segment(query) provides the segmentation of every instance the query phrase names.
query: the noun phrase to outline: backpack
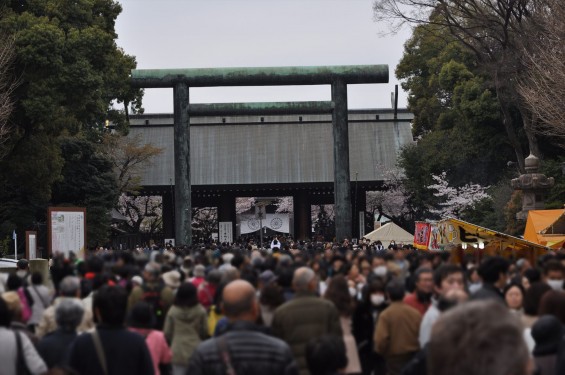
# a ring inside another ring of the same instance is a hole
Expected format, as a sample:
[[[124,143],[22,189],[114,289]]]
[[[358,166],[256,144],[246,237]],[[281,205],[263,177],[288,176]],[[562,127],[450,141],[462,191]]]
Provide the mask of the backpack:
[[[164,287],[164,282],[160,282],[155,286],[151,287],[144,283],[142,287],[143,291],[142,300],[146,302],[151,305],[156,318],[155,323],[155,329],[162,330],[164,325],[166,311],[165,310],[164,305],[161,299],[161,293]]]

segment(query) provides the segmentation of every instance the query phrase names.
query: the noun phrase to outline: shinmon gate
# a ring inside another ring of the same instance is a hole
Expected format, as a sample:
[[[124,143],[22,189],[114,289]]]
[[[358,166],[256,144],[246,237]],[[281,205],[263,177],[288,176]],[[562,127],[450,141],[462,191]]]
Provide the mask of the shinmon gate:
[[[310,205],[334,203],[336,234],[338,240],[358,236],[360,222],[359,211],[365,211],[365,191],[379,189],[383,179],[382,170],[394,167],[399,149],[412,141],[410,125],[411,115],[405,111],[361,110],[347,111],[347,84],[388,83],[388,65],[361,66],[194,69],[166,70],[132,70],[132,85],[145,88],[170,87],[174,90],[174,115],[132,115],[130,132],[132,136],[140,135],[142,141],[164,149],[142,175],[142,184],[146,193],[163,195],[164,237],[174,237],[177,244],[190,244],[192,240],[190,212],[192,205],[218,207],[218,221],[235,223],[235,198],[243,196],[292,196],[294,200],[294,234],[297,239],[310,238]],[[189,87],[237,86],[315,85],[331,85],[331,101],[270,103],[189,104]]]

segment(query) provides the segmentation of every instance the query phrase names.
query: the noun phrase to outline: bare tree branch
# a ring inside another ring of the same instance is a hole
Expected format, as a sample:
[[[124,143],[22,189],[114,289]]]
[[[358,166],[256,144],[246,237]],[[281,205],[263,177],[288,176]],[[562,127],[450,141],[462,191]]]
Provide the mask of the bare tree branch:
[[[12,97],[12,93],[17,87],[19,83],[14,77],[12,73],[13,64],[15,57],[14,42],[14,38],[4,35],[0,35],[0,159],[2,159],[6,154],[8,150],[5,146],[9,138],[12,131],[12,127],[9,122],[12,111],[14,107],[14,103]]]

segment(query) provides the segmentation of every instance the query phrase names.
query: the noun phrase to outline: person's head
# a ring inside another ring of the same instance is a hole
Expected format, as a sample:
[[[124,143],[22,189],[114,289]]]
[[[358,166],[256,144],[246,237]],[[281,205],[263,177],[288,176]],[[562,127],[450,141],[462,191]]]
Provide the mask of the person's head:
[[[22,319],[22,313],[23,309],[21,300],[17,292],[12,291],[2,293],[2,298],[5,302],[11,315],[11,320],[20,322]]]
[[[67,297],[72,297],[76,298],[80,297],[80,278],[73,276],[66,276],[59,285],[59,292],[60,296]]]
[[[33,285],[41,285],[43,282],[43,277],[41,273],[37,272],[33,272],[31,276],[31,281]]]
[[[461,268],[455,265],[451,264],[443,264],[437,268],[434,272],[433,276],[434,284],[434,290],[437,295],[442,295],[453,289],[463,290],[465,286],[463,273]]]
[[[386,285],[383,279],[379,278],[374,278],[376,279],[371,280],[368,285],[364,288],[363,295],[363,300],[365,304],[369,304],[375,307],[383,306],[386,300],[386,294],[385,287]]]
[[[149,282],[155,281],[159,279],[161,272],[161,265],[155,262],[150,262],[145,265],[144,269],[143,274],[144,279]]]
[[[199,264],[194,267],[194,277],[204,277],[205,275],[205,268],[203,265]]]
[[[331,278],[327,290],[325,291],[324,298],[333,302],[340,314],[346,316],[350,316],[353,311],[353,301],[350,295],[349,290],[347,279],[342,275],[338,275]]]
[[[479,266],[478,271],[479,275],[485,284],[494,284],[497,288],[502,288],[506,285],[506,281],[508,277],[508,272],[510,264],[507,260],[501,257],[492,257],[487,259]]]
[[[174,305],[181,307],[192,307],[197,305],[198,301],[197,294],[197,290],[193,283],[186,282],[181,284],[177,291],[175,296]]]
[[[531,268],[524,271],[523,277],[527,279],[529,283],[530,287],[533,283],[541,281],[541,273],[538,269],[534,268]]]
[[[58,327],[63,330],[67,332],[74,332],[81,322],[83,318],[84,312],[84,308],[82,303],[77,299],[63,299],[56,305],[55,310],[55,320]]]
[[[214,269],[209,272],[206,278],[207,283],[208,283],[211,285],[218,285],[220,282],[222,278],[222,274],[220,270]]]
[[[223,290],[222,297],[223,311],[226,317],[231,321],[242,320],[255,322],[260,313],[259,306],[256,296],[256,290],[249,282],[242,280],[236,280],[227,284]]]
[[[415,283],[416,291],[425,294],[431,294],[434,289],[434,285],[433,272],[431,268],[418,268],[415,273]]]
[[[119,326],[123,325],[125,318],[127,309],[128,295],[123,287],[105,285],[98,289],[98,290],[94,296],[93,301],[93,312],[97,319],[97,321],[110,326]]]
[[[561,263],[557,260],[550,260],[544,265],[543,270],[543,279],[552,289],[557,290],[563,290],[564,274],[565,276],[565,269]]]
[[[15,291],[21,287],[23,286],[23,280],[17,274],[13,273],[8,276],[8,277],[6,281],[6,290],[11,291]]]
[[[315,292],[317,289],[317,283],[316,276],[313,270],[307,267],[300,267],[294,271],[292,282],[293,289],[297,292]]]
[[[531,328],[531,335],[535,342],[534,350],[532,354],[535,356],[545,356],[557,353],[564,334],[564,329],[561,321],[552,315],[544,315],[539,317]]]
[[[524,313],[531,316],[537,316],[539,310],[540,302],[544,294],[549,291],[552,290],[550,286],[543,282],[539,281],[532,284],[526,291],[524,295],[524,299],[523,303]]]
[[[345,344],[341,336],[333,335],[326,335],[312,339],[306,346],[306,360],[309,372],[312,374],[321,375],[326,375],[339,373],[339,370],[346,369],[348,362]]]
[[[396,279],[392,279],[386,286],[386,292],[388,299],[392,302],[402,301],[405,295],[405,290],[404,283],[400,280]]]
[[[505,306],[495,301],[488,300],[470,302],[459,305],[441,315],[433,327],[428,349],[428,373],[436,375],[481,375],[486,374],[509,375],[527,375],[529,370],[529,353],[523,338],[523,330],[518,320],[509,311]]]
[[[524,299],[525,291],[522,285],[518,283],[513,282],[509,284],[504,288],[504,296],[506,303],[509,308],[514,310],[518,310],[522,309]]]
[[[285,301],[284,295],[281,287],[275,282],[265,285],[261,290],[260,296],[259,300],[262,305],[268,306],[272,308],[275,308],[283,304]]]
[[[144,301],[140,301],[133,307],[129,315],[128,320],[128,326],[135,328],[150,329],[154,327],[156,318],[153,309],[152,305]]]
[[[17,263],[17,269],[20,270],[24,271],[28,270],[29,266],[29,263],[27,259],[21,258],[23,259],[19,259]]]
[[[539,309],[539,315],[552,315],[556,317],[565,325],[565,292],[561,291],[551,290],[546,292],[541,299]]]

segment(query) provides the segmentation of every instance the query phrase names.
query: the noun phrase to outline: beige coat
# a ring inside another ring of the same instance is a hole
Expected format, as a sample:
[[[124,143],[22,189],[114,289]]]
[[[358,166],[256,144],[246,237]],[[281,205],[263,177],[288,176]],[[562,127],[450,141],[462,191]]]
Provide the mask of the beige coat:
[[[38,338],[41,338],[47,334],[56,330],[57,326],[55,319],[55,308],[63,299],[68,298],[74,298],[72,297],[57,297],[54,301],[53,305],[49,306],[44,312],[37,326],[35,332]],[[82,321],[77,328],[77,332],[80,333],[89,331],[94,328],[93,315],[91,309],[85,309]]]

